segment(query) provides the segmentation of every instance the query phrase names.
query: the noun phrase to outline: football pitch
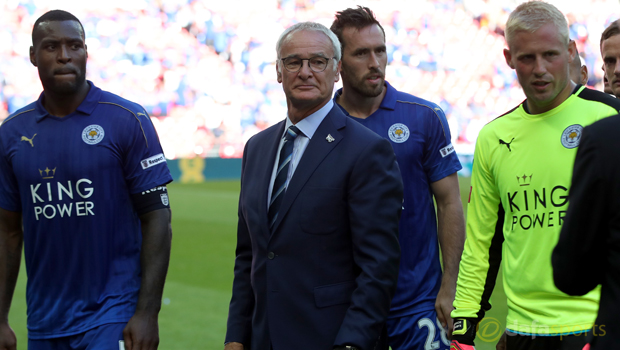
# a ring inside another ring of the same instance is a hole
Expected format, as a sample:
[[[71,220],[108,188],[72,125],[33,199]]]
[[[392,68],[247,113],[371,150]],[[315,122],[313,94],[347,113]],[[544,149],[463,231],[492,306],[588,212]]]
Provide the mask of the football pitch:
[[[232,285],[237,218],[237,205],[239,189],[239,181],[214,181],[195,184],[184,184],[174,183],[169,186],[169,194],[172,208],[172,221],[173,237],[171,261],[166,283],[160,317],[160,350],[223,349],[228,305],[230,300]],[[493,307],[481,324],[476,343],[477,349],[488,350],[495,349],[495,343],[505,323],[506,303],[502,285],[498,282],[492,297]],[[26,282],[25,267],[23,263],[8,319],[18,338],[18,350],[26,350],[27,344],[25,294]],[[469,191],[469,179],[460,177],[462,199],[466,205]]]

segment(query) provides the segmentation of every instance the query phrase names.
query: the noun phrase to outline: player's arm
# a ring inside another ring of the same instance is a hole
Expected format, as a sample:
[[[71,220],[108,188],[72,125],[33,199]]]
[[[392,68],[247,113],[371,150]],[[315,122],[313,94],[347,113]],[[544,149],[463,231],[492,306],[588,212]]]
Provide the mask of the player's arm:
[[[491,307],[489,300],[494,287],[501,260],[501,250],[503,242],[503,232],[504,212],[495,180],[486,163],[488,156],[489,145],[486,140],[484,127],[478,138],[475,151],[471,182],[470,197],[468,208],[466,231],[466,238],[460,263],[454,305],[455,310],[451,313],[454,323],[453,340],[468,345],[474,345],[475,331],[477,322],[483,318],[485,313]]]
[[[161,186],[153,190],[133,195],[133,202],[141,222],[142,234],[142,244],[140,257],[141,265],[141,285],[135,314],[128,323],[124,331],[125,346],[127,350],[156,350],[159,344],[158,323],[158,315],[161,308],[161,302],[165,279],[169,263],[172,233],[171,228],[171,213],[168,201],[162,201],[161,195],[165,193],[167,198],[166,186]]]
[[[430,189],[435,199],[437,211],[437,233],[441,249],[443,264],[443,274],[441,286],[436,299],[435,306],[438,320],[450,335],[452,328],[452,320],[449,313],[453,310],[452,304],[454,300],[459,264],[463,248],[463,243],[465,239],[465,232],[463,210],[460,195],[457,172],[462,167],[451,143],[451,136],[447,120],[443,111],[438,106],[430,105],[423,129],[426,136],[422,165],[430,183]]]
[[[430,184],[437,205],[438,237],[441,248],[443,264],[443,274],[442,283],[437,297],[435,306],[439,320],[444,327],[448,328],[450,336],[452,329],[452,320],[450,314],[453,309],[453,303],[455,295],[459,264],[463,249],[465,238],[465,227],[463,209],[461,200],[457,173],[454,173],[442,179]]]
[[[570,295],[584,295],[602,282],[606,256],[606,244],[609,233],[609,223],[614,214],[610,210],[612,206],[610,197],[612,192],[606,178],[611,172],[602,168],[603,162],[610,162],[612,158],[605,158],[606,147],[600,145],[601,140],[589,134],[590,128],[585,127],[577,153],[569,197],[569,206],[561,231],[559,241],[552,254],[552,260],[554,281],[558,289]]]
[[[0,350],[16,350],[16,338],[14,333],[8,323],[8,315],[16,283],[20,267],[22,246],[23,242],[22,219],[21,212],[14,212],[5,210],[0,207]]]

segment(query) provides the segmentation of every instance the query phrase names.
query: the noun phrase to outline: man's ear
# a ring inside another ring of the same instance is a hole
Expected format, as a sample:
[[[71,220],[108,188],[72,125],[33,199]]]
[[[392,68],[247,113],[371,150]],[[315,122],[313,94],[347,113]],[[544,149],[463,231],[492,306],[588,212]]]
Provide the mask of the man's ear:
[[[342,61],[339,61],[337,65],[337,67],[335,77],[335,82],[338,82],[340,79],[341,67]]]
[[[510,68],[515,69],[514,65],[512,62],[512,55],[509,49],[504,49],[503,53],[505,58],[506,62]]]
[[[34,46],[30,46],[29,51],[30,62],[36,67],[37,65],[35,57],[35,53]]]
[[[279,60],[277,63],[276,61],[276,65],[277,79],[278,83],[282,83],[282,74],[280,70],[279,63],[280,65]]]
[[[587,85],[588,79],[588,72],[587,65],[584,64],[581,68],[580,72],[581,74],[581,82],[583,86]]]
[[[575,58],[575,57],[577,54],[576,42],[574,40],[570,40],[568,46],[569,58],[569,62],[571,62],[572,63]]]
[[[86,58],[88,58],[88,54],[87,45],[85,44],[84,46],[85,50]]]

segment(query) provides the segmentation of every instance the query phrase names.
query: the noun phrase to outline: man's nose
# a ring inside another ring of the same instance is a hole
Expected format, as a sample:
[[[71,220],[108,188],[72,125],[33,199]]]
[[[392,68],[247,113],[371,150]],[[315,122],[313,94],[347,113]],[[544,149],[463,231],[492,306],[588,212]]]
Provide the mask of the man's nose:
[[[308,60],[302,60],[302,64],[298,74],[302,79],[306,79],[311,76],[312,76],[313,72],[310,68],[310,61]]]
[[[369,68],[375,68],[379,67],[379,60],[375,52],[371,52],[369,58],[369,63],[368,61]]]
[[[538,75],[542,75],[546,73],[547,72],[546,68],[545,61],[542,57],[536,57],[536,59],[534,65],[534,74]]]
[[[616,57],[616,62],[614,66],[614,74],[616,75],[620,75],[620,57],[618,57],[617,59]]]
[[[71,55],[70,57],[69,51],[70,49],[65,45],[60,45],[58,55],[58,60],[61,62],[65,63],[71,60]]]

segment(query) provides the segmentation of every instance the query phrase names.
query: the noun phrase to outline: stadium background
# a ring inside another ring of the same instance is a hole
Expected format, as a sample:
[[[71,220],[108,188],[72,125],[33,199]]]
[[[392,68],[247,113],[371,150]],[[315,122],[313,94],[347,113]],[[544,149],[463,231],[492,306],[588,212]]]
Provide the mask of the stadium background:
[[[484,124],[521,102],[524,97],[513,72],[505,63],[502,53],[504,47],[503,26],[509,13],[522,1],[461,0],[357,1],[335,0],[155,0],[117,0],[95,1],[59,0],[0,0],[0,121],[37,97],[41,90],[37,72],[27,59],[33,22],[45,11],[58,8],[68,10],[81,19],[85,28],[89,55],[87,77],[100,87],[142,104],[152,117],[177,183],[170,185],[174,234],[172,258],[160,317],[161,349],[218,349],[222,347],[232,276],[234,253],[240,158],[245,141],[261,130],[284,118],[286,114],[285,96],[275,78],[275,41],[285,28],[298,21],[311,20],[330,26],[334,12],[360,3],[373,9],[386,31],[389,64],[385,76],[396,88],[439,103],[446,112],[455,147],[465,167],[461,174],[461,188],[466,200],[471,156],[478,132]],[[608,23],[618,18],[620,4],[618,0],[562,1],[551,1],[567,15],[570,31],[589,70],[589,86],[602,90],[602,77],[599,44],[600,34]],[[492,349],[503,325],[506,305],[500,283],[493,297],[494,307],[479,333],[479,349]],[[9,320],[18,335],[19,349],[26,349],[25,271],[22,267]]]

